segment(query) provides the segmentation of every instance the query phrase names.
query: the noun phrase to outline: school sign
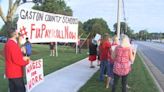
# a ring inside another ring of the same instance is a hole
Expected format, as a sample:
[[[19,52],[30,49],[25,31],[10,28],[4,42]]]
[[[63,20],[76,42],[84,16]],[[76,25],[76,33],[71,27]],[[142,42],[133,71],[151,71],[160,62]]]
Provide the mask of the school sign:
[[[31,43],[36,43],[53,42],[77,42],[78,40],[78,22],[77,18],[73,18],[73,17],[56,14],[48,13],[40,11],[28,9],[20,9],[19,12],[19,19],[17,23],[18,24],[17,28],[18,32],[19,32],[22,34],[22,38],[24,38],[28,37]]]

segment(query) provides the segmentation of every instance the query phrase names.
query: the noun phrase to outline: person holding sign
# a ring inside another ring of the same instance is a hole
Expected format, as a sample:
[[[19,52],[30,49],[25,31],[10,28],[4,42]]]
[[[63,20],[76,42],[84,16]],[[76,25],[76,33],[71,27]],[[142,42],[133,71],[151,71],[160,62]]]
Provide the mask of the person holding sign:
[[[9,88],[10,92],[24,92],[26,91],[23,79],[23,67],[27,65],[29,62],[29,58],[27,57],[23,57],[20,46],[19,45],[17,40],[18,34],[15,30],[16,29],[12,28],[9,31],[9,38],[5,45],[4,46],[5,62],[5,74],[9,82]]]
[[[90,38],[92,39],[89,39],[89,58],[90,64],[90,68],[95,68],[95,66],[93,64],[94,61],[96,61],[97,51],[97,44],[94,39]]]

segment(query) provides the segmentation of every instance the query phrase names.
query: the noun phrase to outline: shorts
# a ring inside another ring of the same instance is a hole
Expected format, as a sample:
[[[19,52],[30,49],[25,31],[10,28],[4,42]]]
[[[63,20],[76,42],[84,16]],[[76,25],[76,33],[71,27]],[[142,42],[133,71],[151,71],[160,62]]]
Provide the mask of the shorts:
[[[94,61],[96,60],[96,55],[89,55],[89,61],[93,62]]]

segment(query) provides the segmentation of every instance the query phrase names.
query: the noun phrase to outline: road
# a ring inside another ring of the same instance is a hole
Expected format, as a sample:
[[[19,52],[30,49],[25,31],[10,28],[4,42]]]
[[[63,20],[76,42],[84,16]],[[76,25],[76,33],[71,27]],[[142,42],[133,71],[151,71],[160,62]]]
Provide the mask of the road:
[[[145,60],[146,66],[147,64],[149,68],[152,73],[162,89],[164,90],[164,42],[163,44],[161,43],[148,42],[140,41],[135,41],[134,43],[138,45],[138,51],[140,51],[141,52],[143,57],[146,58]]]
[[[149,42],[136,42],[138,45],[138,49],[140,49],[144,54],[147,58],[149,58],[150,61],[164,74],[164,44]]]

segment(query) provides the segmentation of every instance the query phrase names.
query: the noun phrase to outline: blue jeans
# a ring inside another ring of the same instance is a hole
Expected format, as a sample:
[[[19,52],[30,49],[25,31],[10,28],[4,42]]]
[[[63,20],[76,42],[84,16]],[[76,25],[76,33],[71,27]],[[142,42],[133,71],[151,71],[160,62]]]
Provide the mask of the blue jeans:
[[[108,77],[114,78],[112,77],[114,77],[113,70],[113,64],[109,63],[109,64],[108,68],[109,66],[108,73]]]
[[[107,74],[108,75],[109,75],[110,67],[109,61],[105,60],[103,60],[102,62],[101,60],[100,67],[100,75],[99,80],[102,81],[104,80],[104,74],[106,68]]]

